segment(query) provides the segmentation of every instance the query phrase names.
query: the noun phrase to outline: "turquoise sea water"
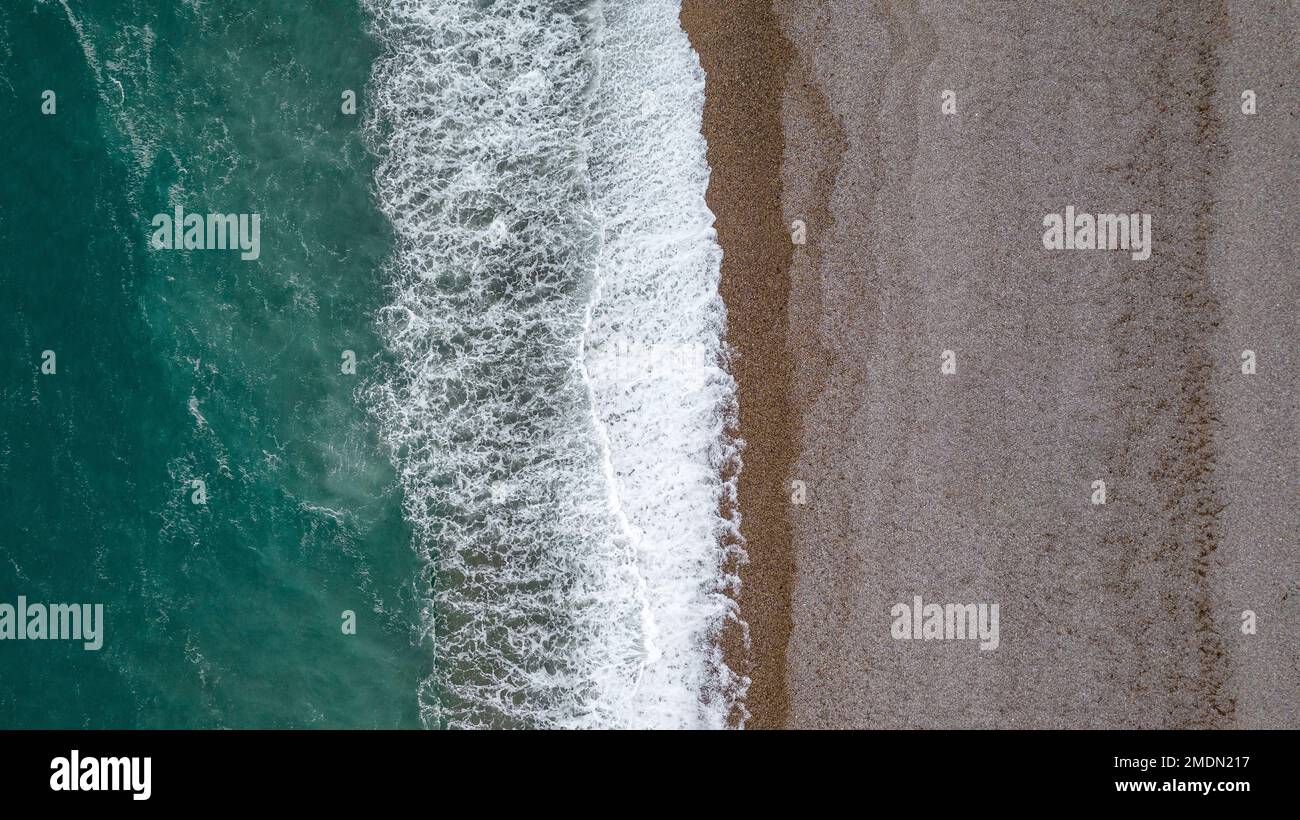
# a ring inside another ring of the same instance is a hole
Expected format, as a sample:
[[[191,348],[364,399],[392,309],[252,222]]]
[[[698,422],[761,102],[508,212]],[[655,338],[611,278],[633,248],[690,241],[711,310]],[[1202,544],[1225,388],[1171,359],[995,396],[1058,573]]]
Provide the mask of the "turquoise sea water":
[[[717,642],[725,623],[738,624],[733,567],[742,557],[734,511],[735,387],[726,369],[718,249],[704,197],[709,173],[700,125],[704,78],[671,0],[114,0],[10,0],[0,5],[0,142],[9,161],[0,190],[0,727],[720,727],[736,712],[747,682],[728,669]],[[37,604],[103,604],[103,649],[88,652],[79,641],[9,640],[4,613],[22,597]],[[259,256],[245,260],[238,249],[155,248],[154,217],[190,213],[259,216]]]
[[[358,394],[383,355],[373,316],[384,300],[382,262],[392,251],[391,230],[370,196],[374,163],[360,136],[366,81],[378,50],[361,9],[349,0],[65,3],[16,0],[0,5],[0,141],[7,161],[0,188],[0,600],[105,604],[105,648],[86,652],[78,642],[0,641],[0,727],[418,727],[416,689],[429,672],[431,654],[419,639],[420,573],[393,468]],[[148,247],[151,217],[180,205],[192,212],[261,213],[261,258],[244,262],[234,250],[157,251]],[[358,94],[360,114],[340,111],[346,89]],[[357,375],[340,372],[344,349],[357,355]],[[342,634],[343,611],[357,613],[357,635]],[[55,374],[40,373],[44,350],[55,351]],[[191,503],[195,479],[206,483],[207,503]],[[42,114],[42,93],[55,91],[55,114]]]

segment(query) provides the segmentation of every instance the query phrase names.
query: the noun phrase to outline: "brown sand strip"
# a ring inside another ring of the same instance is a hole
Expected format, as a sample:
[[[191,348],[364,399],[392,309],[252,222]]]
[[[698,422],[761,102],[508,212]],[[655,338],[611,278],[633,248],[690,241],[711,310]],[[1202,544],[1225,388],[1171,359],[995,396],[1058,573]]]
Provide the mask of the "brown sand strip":
[[[786,648],[791,629],[790,601],[794,570],[786,483],[796,454],[797,422],[791,403],[791,360],[787,342],[787,301],[792,247],[781,209],[781,160],[784,148],[781,102],[791,53],[767,0],[736,0],[723,4],[702,0],[685,0],[680,19],[708,75],[703,120],[711,174],[707,202],[717,218],[718,238],[723,251],[721,292],[729,311],[728,341],[736,353],[733,370],[738,383],[741,433],[746,443],[737,493],[750,562],[742,570],[741,611],[750,628],[752,650],[747,654],[737,640],[725,641],[729,666],[752,679],[748,698],[749,728],[784,727],[789,710],[786,682]]]

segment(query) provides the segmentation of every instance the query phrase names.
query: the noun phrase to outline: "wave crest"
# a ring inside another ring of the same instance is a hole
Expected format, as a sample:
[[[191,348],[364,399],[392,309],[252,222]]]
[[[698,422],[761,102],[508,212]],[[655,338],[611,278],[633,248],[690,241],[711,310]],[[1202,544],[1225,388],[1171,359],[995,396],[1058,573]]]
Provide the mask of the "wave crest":
[[[397,249],[389,271],[393,299],[379,317],[388,349],[386,364],[367,390],[397,464],[416,543],[428,562],[427,629],[435,651],[435,673],[420,687],[422,717],[430,726],[722,726],[745,688],[719,657],[717,635],[734,612],[728,543],[737,543],[733,485],[719,478],[737,456],[727,428],[734,420],[734,386],[725,368],[724,311],[717,290],[720,257],[703,197],[709,175],[699,130],[704,80],[670,1],[642,0],[614,5],[514,0],[366,0],[385,50],[372,75],[366,137],[377,157],[375,192],[396,233]]]

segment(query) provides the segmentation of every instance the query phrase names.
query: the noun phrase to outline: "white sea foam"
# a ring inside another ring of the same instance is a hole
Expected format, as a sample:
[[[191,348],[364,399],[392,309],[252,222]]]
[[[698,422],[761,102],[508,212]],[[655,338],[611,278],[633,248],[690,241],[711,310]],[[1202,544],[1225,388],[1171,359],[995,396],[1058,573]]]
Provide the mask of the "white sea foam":
[[[734,413],[734,386],[725,369],[724,312],[717,290],[720,255],[703,198],[708,176],[700,125],[704,77],[677,19],[676,0],[623,0],[600,3],[523,0],[365,0],[385,50],[372,75],[367,133],[377,156],[377,196],[396,233],[392,302],[381,318],[389,350],[388,366],[367,390],[394,452],[418,546],[429,559],[428,625],[437,662],[420,694],[423,718],[429,726],[723,726],[745,685],[723,665],[715,640],[726,619],[735,617],[725,544],[737,539],[730,516],[735,488],[719,478],[736,455],[726,429]]]
[[[70,25],[73,30],[94,78],[95,91],[105,107],[128,140],[137,164],[129,169],[135,183],[128,191],[128,197],[134,205],[138,195],[137,188],[142,174],[149,168],[157,151],[157,138],[144,135],[126,105],[127,99],[122,83],[112,75],[107,73],[99,58],[93,41],[82,22],[73,12],[67,0],[59,0]],[[129,28],[124,30],[124,34],[139,34],[138,39],[146,54],[152,49],[154,42],[153,31],[147,28],[140,30]],[[152,68],[146,63],[142,76],[148,76]],[[114,87],[109,90],[110,81]]]

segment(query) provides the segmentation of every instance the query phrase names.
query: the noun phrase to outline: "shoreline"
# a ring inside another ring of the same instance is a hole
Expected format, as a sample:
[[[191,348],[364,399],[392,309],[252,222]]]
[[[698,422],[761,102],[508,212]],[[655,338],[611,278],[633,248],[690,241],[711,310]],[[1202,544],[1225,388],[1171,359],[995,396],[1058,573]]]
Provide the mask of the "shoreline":
[[[791,515],[786,488],[797,453],[798,421],[793,400],[793,363],[787,335],[789,286],[793,249],[782,209],[782,162],[785,146],[782,106],[787,72],[794,56],[768,0],[738,0],[723,11],[702,0],[684,0],[680,20],[707,76],[702,125],[711,177],[705,200],[716,218],[717,239],[723,251],[720,289],[728,314],[726,340],[734,355],[732,371],[737,383],[740,437],[745,441],[736,493],[748,562],[740,568],[739,617],[748,624],[749,648],[741,634],[725,633],[721,642],[726,662],[735,673],[750,678],[748,694],[732,722],[756,729],[783,728],[790,713],[786,653],[792,627],[791,610],[794,576]]]

